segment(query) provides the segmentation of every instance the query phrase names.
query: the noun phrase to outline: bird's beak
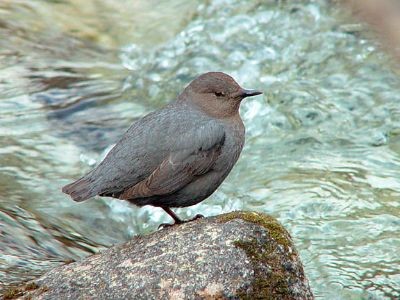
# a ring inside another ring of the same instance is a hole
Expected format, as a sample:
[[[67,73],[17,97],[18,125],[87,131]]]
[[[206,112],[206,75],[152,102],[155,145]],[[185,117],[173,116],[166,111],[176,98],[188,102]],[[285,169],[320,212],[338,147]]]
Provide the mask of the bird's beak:
[[[257,90],[247,89],[241,89],[240,93],[242,98],[250,97],[262,94],[262,92]]]

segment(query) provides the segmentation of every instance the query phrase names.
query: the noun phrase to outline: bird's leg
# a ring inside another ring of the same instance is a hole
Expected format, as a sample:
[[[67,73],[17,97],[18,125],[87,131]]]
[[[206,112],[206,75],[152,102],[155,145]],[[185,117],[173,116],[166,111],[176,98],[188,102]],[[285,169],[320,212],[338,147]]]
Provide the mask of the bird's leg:
[[[200,214],[197,214],[194,218],[187,220],[181,220],[170,208],[166,207],[161,207],[164,211],[168,213],[174,220],[175,222],[172,224],[164,223],[159,225],[159,229],[176,225],[177,224],[181,224],[199,219],[199,218],[203,218],[204,216]]]
[[[173,225],[177,224],[181,224],[185,222],[179,218],[170,208],[166,207],[162,207],[162,209],[166,212],[174,219],[175,223]]]

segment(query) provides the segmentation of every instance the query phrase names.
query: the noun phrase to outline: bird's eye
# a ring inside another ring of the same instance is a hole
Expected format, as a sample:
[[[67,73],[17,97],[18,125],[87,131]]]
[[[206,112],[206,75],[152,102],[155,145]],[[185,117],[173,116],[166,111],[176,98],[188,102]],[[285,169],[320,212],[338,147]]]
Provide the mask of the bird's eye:
[[[215,92],[215,94],[214,92],[215,96],[219,97],[224,96],[224,93],[220,92]]]

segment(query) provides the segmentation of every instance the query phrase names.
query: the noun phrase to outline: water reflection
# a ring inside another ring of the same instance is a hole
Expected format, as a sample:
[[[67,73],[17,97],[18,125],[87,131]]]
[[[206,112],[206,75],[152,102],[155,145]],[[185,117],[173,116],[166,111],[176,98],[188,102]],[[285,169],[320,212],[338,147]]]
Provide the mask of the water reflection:
[[[264,98],[246,101],[241,112],[247,128],[247,143],[237,166],[222,187],[208,200],[194,207],[177,211],[184,217],[201,212],[207,216],[237,209],[252,209],[269,213],[279,218],[292,234],[299,249],[316,295],[326,299],[368,297],[398,297],[400,283],[398,251],[400,247],[400,208],[398,201],[400,194],[400,132],[399,79],[390,68],[390,61],[374,43],[365,39],[363,32],[348,30],[347,21],[330,1],[289,3],[277,1],[251,2],[236,0],[201,2],[176,0],[162,4],[167,10],[165,14],[152,9],[152,2],[136,2],[127,7],[110,0],[79,2],[71,0],[60,2],[26,1],[5,1],[0,4],[0,164],[0,287],[30,278],[63,261],[79,258],[130,238],[135,234],[153,231],[160,222],[169,221],[157,208],[136,208],[118,201],[97,199],[77,205],[60,192],[61,186],[89,170],[91,165],[100,159],[133,120],[168,102],[197,74],[211,70],[221,70],[231,74],[243,85],[264,90]],[[51,20],[57,25],[46,31]],[[136,13],[137,19],[133,20],[131,11]],[[158,17],[162,18],[156,23],[150,23]]]

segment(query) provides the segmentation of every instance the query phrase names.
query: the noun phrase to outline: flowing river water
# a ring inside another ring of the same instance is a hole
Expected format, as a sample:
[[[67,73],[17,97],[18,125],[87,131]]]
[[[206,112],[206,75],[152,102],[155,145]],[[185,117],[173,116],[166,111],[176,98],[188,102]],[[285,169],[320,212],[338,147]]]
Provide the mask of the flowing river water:
[[[148,207],[138,208],[116,200],[100,198],[78,204],[60,192],[61,186],[79,177],[100,160],[134,120],[174,99],[186,84],[197,75],[206,71],[219,70],[229,73],[244,87],[262,89],[265,95],[247,100],[240,111],[246,127],[246,145],[236,167],[216,193],[198,206],[176,210],[183,218],[197,214],[212,215],[239,209],[266,212],[278,218],[290,232],[300,253],[314,293],[320,299],[400,298],[400,79],[395,65],[368,33],[367,27],[358,24],[330,1],[256,1],[234,0],[186,1],[46,0],[1,0],[0,5],[0,290],[30,279],[63,262],[79,259],[137,235],[154,231],[161,222],[170,222],[169,217],[160,209]]]

